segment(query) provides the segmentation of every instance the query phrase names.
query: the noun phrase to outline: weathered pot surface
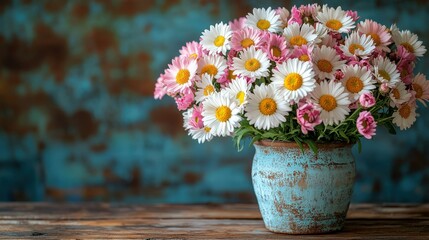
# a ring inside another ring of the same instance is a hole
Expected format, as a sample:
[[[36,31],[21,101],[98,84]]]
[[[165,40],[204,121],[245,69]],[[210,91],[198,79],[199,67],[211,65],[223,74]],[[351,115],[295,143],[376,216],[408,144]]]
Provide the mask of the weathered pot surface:
[[[309,148],[304,147],[304,154],[296,143],[260,141],[254,144],[256,151],[253,161],[252,172],[253,185],[260,209],[266,228],[274,232],[294,234],[313,234],[337,231],[343,228],[351,197],[355,178],[355,162],[351,151],[352,145],[342,143],[318,144],[318,155],[314,154]]]

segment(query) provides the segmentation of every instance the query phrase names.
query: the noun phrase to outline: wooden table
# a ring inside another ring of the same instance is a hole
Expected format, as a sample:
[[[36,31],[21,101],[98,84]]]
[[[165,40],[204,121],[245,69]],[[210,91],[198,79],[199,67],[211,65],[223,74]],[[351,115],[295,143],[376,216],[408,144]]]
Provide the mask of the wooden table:
[[[99,204],[95,203],[77,204],[35,203],[0,203],[0,239],[322,239],[429,239],[429,204],[419,205],[373,205],[367,204],[351,205],[344,230],[337,233],[325,235],[306,235],[298,236],[272,233],[265,229],[257,206],[248,204],[220,205],[151,205]]]

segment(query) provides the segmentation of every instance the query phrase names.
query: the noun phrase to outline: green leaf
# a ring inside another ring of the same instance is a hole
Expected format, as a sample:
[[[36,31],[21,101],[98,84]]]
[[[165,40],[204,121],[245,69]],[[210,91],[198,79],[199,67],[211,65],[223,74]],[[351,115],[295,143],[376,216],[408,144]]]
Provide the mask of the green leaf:
[[[262,138],[264,138],[271,139],[276,137],[277,135],[276,133],[270,132],[264,132],[266,133],[262,134]]]
[[[315,141],[313,141],[309,139],[310,140],[307,140],[305,141],[312,151],[317,155],[318,153],[318,149],[315,143],[313,142]]]
[[[357,139],[358,148],[358,152],[361,153],[362,149],[362,146],[360,138]]]
[[[293,137],[294,141],[297,143],[301,150],[304,155],[304,148],[302,144],[302,143],[298,137]]]
[[[350,142],[349,138],[341,129],[339,132],[340,136],[347,140],[348,144]]]
[[[383,125],[387,127],[385,128],[387,128],[389,133],[395,135],[396,135],[396,130],[392,122],[389,121],[387,122]]]

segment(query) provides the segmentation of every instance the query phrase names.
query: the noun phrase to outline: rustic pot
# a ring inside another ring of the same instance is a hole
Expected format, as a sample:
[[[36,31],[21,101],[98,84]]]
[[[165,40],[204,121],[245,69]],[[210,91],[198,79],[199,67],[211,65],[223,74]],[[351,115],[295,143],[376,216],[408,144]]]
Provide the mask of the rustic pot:
[[[309,234],[324,233],[342,230],[351,198],[355,176],[355,161],[352,155],[352,144],[318,144],[318,154],[314,154],[309,148],[304,147],[304,154],[296,143],[260,141],[254,144],[256,150],[252,167],[252,177],[254,189],[258,203],[266,228],[274,232],[294,234]]]

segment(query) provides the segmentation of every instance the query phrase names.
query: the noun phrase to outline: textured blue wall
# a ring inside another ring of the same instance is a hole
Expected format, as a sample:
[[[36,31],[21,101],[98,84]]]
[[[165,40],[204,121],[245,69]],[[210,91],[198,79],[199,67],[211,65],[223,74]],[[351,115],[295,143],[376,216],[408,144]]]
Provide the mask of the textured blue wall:
[[[49,1],[13,0],[0,1],[0,200],[38,200],[71,201],[96,200],[138,202],[255,202],[250,177],[250,168],[254,150],[250,147],[238,153],[229,138],[221,138],[202,145],[190,139],[182,128],[181,116],[171,99],[153,100],[152,94],[156,78],[186,42],[198,39],[201,32],[211,24],[243,16],[254,7],[283,6],[290,8],[293,4],[310,3],[310,1],[260,1],[242,0],[232,4],[227,1],[156,0],[146,1]],[[429,201],[429,139],[428,130],[429,110],[420,108],[421,117],[411,130],[392,137],[380,129],[374,141],[364,141],[362,154],[356,154],[358,175],[353,198],[355,202],[371,201],[406,202],[418,202]],[[335,1],[315,1],[358,11],[362,19],[371,18],[389,26],[393,22],[418,34],[425,44],[429,46],[429,3],[425,1],[377,1]],[[429,75],[429,58],[425,56],[416,69]]]

